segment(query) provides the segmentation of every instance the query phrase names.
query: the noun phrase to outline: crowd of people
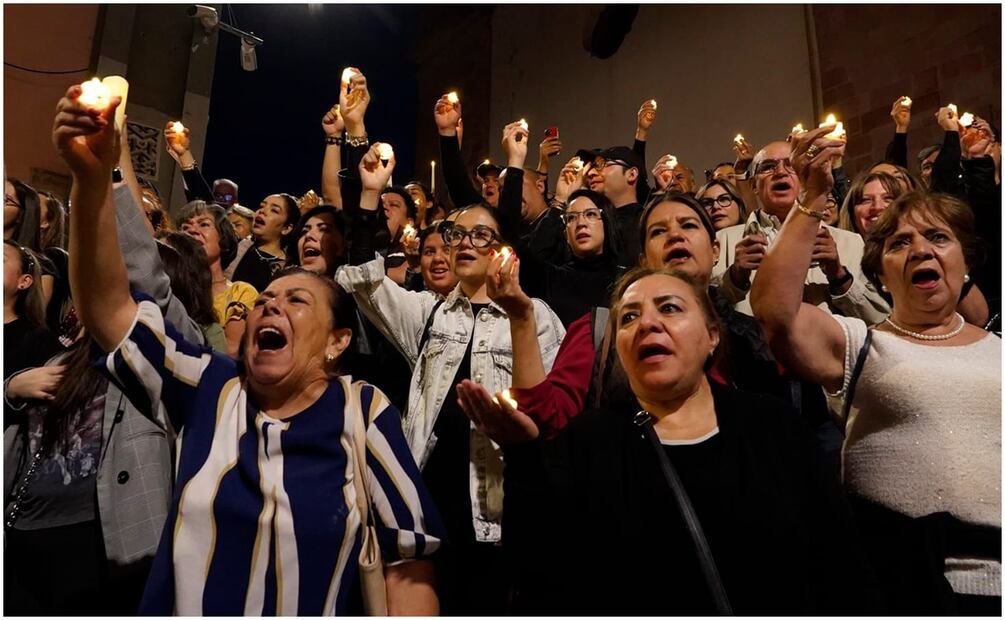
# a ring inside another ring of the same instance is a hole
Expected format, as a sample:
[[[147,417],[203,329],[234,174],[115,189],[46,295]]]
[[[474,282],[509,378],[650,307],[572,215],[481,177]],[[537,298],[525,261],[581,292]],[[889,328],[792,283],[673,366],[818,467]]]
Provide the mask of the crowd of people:
[[[842,164],[848,137],[833,123],[785,132],[759,148],[737,135],[733,158],[706,169],[702,185],[689,165],[666,153],[649,169],[646,144],[658,126],[655,100],[640,105],[633,145],[580,149],[562,166],[559,132],[549,127],[531,167],[532,131],[522,119],[501,129],[504,166],[486,160],[469,174],[461,157],[462,107],[453,92],[433,104],[445,197],[419,180],[393,185],[394,149],[368,135],[369,86],[361,70],[348,68],[336,104],[323,114],[320,194],[272,193],[248,209],[233,179],[205,180],[190,149],[190,130],[170,121],[163,132],[168,151],[182,171],[187,204],[172,215],[152,184],[136,176],[114,96],[105,108],[85,103],[76,84],[59,100],[51,139],[74,176],[68,203],[9,177],[4,182],[4,366],[5,612],[12,614],[303,615],[379,613],[416,615],[603,614],[1001,614],[1001,158],[999,130],[984,118],[961,119],[949,104],[935,114],[945,138],[909,159],[910,99],[893,102],[891,140],[885,159],[851,177]]]

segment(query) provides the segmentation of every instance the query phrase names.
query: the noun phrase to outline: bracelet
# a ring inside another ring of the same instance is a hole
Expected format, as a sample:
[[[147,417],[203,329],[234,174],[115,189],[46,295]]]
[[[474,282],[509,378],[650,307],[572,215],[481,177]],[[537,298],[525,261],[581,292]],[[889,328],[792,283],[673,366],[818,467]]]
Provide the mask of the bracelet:
[[[362,136],[347,136],[345,142],[350,146],[355,147],[368,146],[369,144],[368,137],[367,133],[364,132]]]
[[[822,221],[826,218],[828,213],[829,209],[825,209],[820,211],[810,209],[804,206],[799,202],[799,201],[795,201],[794,205],[798,210],[804,214]]]
[[[853,274],[845,267],[845,273],[843,276],[832,281],[828,280],[828,287],[832,293],[837,294],[844,285],[853,279]]]
[[[331,136],[325,136],[325,145],[332,145],[341,146],[344,141],[340,136],[335,135]]]

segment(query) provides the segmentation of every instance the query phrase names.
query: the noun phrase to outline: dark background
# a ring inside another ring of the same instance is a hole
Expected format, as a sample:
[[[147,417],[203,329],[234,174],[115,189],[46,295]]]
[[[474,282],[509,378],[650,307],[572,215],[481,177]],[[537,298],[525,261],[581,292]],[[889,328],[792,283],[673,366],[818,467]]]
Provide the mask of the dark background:
[[[233,24],[232,11],[238,27],[265,40],[257,50],[258,69],[252,73],[243,70],[239,61],[241,40],[231,34],[220,33],[210,108],[210,119],[202,169],[207,181],[226,176],[240,183],[240,202],[253,210],[266,195],[283,192],[299,196],[310,188],[320,194],[320,177],[324,147],[320,119],[338,100],[340,78],[344,66],[357,66],[366,74],[372,97],[365,119],[370,140],[392,143],[401,173],[396,183],[403,184],[415,166],[415,130],[417,95],[416,64],[411,51],[423,26],[420,7],[381,5],[241,5],[223,6],[220,20]]]

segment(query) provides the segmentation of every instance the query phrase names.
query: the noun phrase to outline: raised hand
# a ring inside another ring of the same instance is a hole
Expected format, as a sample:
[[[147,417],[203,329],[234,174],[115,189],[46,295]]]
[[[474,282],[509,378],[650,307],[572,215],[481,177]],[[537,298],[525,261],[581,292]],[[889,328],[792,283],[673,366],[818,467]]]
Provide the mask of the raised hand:
[[[519,280],[520,260],[513,252],[495,252],[487,270],[486,287],[486,292],[490,299],[502,308],[509,317],[518,319],[532,316],[534,311],[532,301],[521,288]]]
[[[519,121],[506,125],[503,130],[502,145],[508,161],[508,166],[522,168],[526,159],[528,143],[529,130],[523,127]]]
[[[989,146],[994,142],[993,133],[988,122],[980,117],[975,117],[973,124],[969,127],[962,129],[961,136],[961,144],[962,154],[965,159],[970,159],[986,156]]]
[[[365,76],[357,68],[351,68],[354,72],[348,84],[341,82],[340,87],[339,110],[344,122],[347,133],[351,136],[360,136],[365,133],[364,124],[365,113],[371,99]]]
[[[180,133],[175,130],[173,121],[169,121],[166,125],[164,131],[168,153],[177,160],[190,150],[190,131],[186,126]]]
[[[670,160],[671,155],[665,154],[658,159],[652,171],[652,173],[659,189],[663,192],[669,187],[673,180],[675,168],[671,168],[668,164]]]
[[[121,101],[121,97],[114,96],[105,110],[99,110],[80,103],[79,98],[83,91],[78,84],[70,87],[57,105],[53,128],[52,140],[56,149],[66,162],[76,177],[110,178],[112,169],[118,159],[118,140],[113,120],[116,109]]]
[[[395,157],[392,155],[385,165],[381,160],[379,148],[382,144],[378,142],[372,144],[367,153],[363,156],[359,168],[360,176],[364,192],[380,192],[388,183],[396,163]]]
[[[336,104],[322,117],[322,128],[326,136],[340,136],[345,127],[345,123],[340,112],[340,104]]]
[[[585,169],[585,165],[579,157],[575,156],[569,160],[561,170],[558,176],[555,193],[555,199],[561,202],[567,202],[569,196],[575,191],[583,186],[583,177]]]
[[[298,201],[299,210],[301,215],[303,215],[320,204],[320,198],[312,188],[306,192]]]
[[[754,233],[744,237],[736,244],[734,261],[730,268],[730,276],[735,284],[745,287],[749,282],[751,273],[758,269],[767,251],[767,238],[761,233]]]
[[[911,117],[911,106],[904,103],[904,97],[898,97],[894,102],[892,106],[890,115],[894,122],[897,133],[906,133],[910,123]]]
[[[935,115],[938,123],[945,131],[959,131],[958,117],[957,112],[947,106],[940,108]]]
[[[756,152],[754,145],[750,143],[747,139],[741,136],[739,141],[734,140],[732,147],[736,155],[736,162],[734,168],[738,170],[745,170],[749,164],[753,159]]]
[[[819,231],[813,248],[812,261],[817,262],[822,270],[830,280],[837,279],[842,267],[836,243],[826,227],[821,226]]]
[[[438,132],[442,136],[453,136],[457,135],[458,127],[462,117],[460,102],[452,103],[448,100],[447,95],[443,95],[437,101],[434,107],[434,118]]]
[[[654,100],[650,99],[643,102],[637,114],[637,128],[636,137],[641,140],[644,140],[648,131],[656,120],[657,114],[657,108]]]
[[[537,438],[540,434],[539,428],[529,416],[514,407],[498,392],[495,401],[483,386],[470,380],[465,380],[456,386],[458,397],[458,403],[471,420],[477,430],[500,444],[510,444],[531,441]]]
[[[539,157],[542,162],[561,153],[562,148],[562,144],[558,136],[545,138],[539,145]]]
[[[835,125],[826,125],[792,136],[791,163],[801,182],[805,195],[800,200],[802,204],[807,205],[828,194],[834,186],[833,167],[836,158],[842,157],[845,149],[845,141],[841,139],[833,139],[825,136],[835,129]]]

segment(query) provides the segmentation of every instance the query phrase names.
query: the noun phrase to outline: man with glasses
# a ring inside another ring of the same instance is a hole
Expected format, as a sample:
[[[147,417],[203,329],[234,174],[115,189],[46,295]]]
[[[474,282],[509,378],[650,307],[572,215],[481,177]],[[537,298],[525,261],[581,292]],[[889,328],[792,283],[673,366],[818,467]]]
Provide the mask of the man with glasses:
[[[641,199],[649,192],[645,179],[645,162],[635,150],[622,146],[607,149],[599,156],[605,161],[600,172],[603,177],[603,193],[611,202],[615,208],[615,224],[619,233],[618,264],[630,268],[637,265],[640,253],[638,234],[639,219],[642,212]]]
[[[760,208],[752,212],[745,223],[720,230],[716,236],[722,249],[719,260],[713,269],[713,282],[738,310],[753,315],[749,302],[750,284],[760,263],[792,208],[796,207],[801,185],[790,161],[791,148],[789,142],[771,142],[755,155],[751,167]],[[868,283],[861,270],[863,241],[860,235],[821,223],[810,269],[807,274],[803,300],[835,313],[860,318],[870,325],[882,321],[888,313],[888,306],[879,294]]]
[[[239,202],[238,195],[238,184],[228,179],[222,178],[214,181],[212,191],[213,197],[213,201],[228,210],[235,204]]]

